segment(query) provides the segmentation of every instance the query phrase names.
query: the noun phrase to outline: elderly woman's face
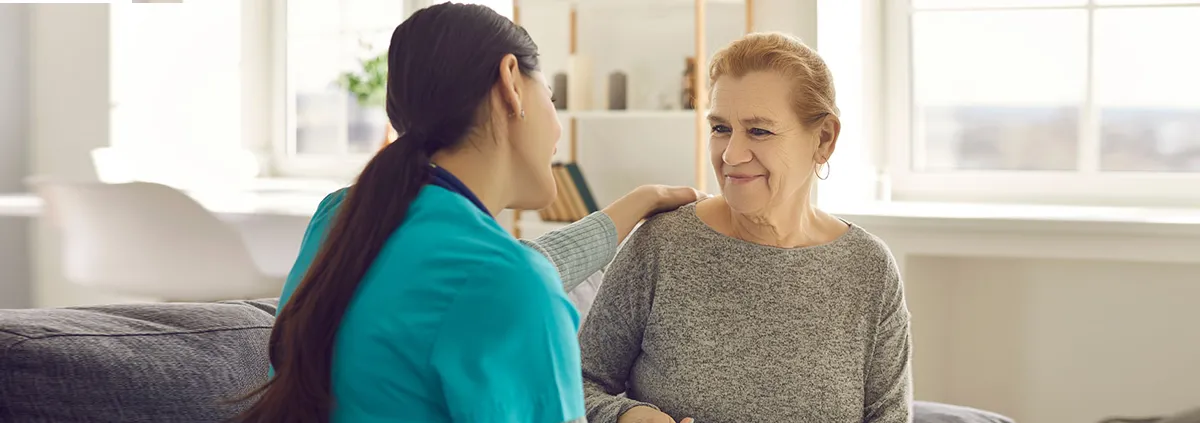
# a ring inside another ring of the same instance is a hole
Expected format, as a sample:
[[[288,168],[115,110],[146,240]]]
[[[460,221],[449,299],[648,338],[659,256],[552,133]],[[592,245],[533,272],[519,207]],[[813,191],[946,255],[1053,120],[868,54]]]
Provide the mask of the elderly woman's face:
[[[832,152],[832,142],[820,143],[820,131],[804,127],[793,109],[791,95],[793,87],[782,75],[774,72],[753,72],[738,78],[723,76],[714,83],[709,118],[711,130],[710,139],[711,160],[723,194],[731,208],[740,213],[763,213],[781,204],[789,204],[810,188],[819,159],[828,157]]]

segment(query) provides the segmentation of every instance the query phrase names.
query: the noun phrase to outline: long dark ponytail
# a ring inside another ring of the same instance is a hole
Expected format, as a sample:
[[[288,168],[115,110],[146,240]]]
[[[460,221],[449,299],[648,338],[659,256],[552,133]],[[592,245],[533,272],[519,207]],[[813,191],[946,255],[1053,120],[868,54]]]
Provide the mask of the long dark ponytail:
[[[388,57],[387,114],[401,137],[380,151],[364,168],[339,209],[336,220],[304,278],[280,312],[270,337],[270,358],[276,377],[253,394],[257,400],[236,420],[244,422],[327,422],[335,403],[331,386],[332,357],[335,338],[343,317],[360,282],[391,235],[401,226],[411,203],[430,178],[430,158],[438,151],[456,147],[476,123],[478,111],[498,79],[501,59],[512,53],[522,73],[537,71],[537,47],[525,31],[485,6],[444,3],[419,10],[397,27],[392,36]]]

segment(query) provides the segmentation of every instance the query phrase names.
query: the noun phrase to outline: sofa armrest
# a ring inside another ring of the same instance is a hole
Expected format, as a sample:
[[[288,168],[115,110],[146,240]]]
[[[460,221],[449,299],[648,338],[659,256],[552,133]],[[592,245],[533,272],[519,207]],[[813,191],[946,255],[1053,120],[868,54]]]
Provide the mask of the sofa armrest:
[[[913,407],[914,423],[1015,423],[1012,419],[993,412],[985,411],[969,407],[925,401],[915,401]]]

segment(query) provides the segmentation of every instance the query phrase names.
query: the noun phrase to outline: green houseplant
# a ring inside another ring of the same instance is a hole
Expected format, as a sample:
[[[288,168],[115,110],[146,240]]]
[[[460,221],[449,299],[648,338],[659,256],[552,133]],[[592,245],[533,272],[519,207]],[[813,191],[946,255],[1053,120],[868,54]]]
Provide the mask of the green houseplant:
[[[360,60],[361,70],[357,72],[344,72],[338,78],[337,85],[346,90],[354,96],[360,106],[366,108],[384,108],[386,99],[387,61],[387,51],[364,60]],[[395,138],[393,129],[388,122],[385,127],[382,145],[386,145]]]

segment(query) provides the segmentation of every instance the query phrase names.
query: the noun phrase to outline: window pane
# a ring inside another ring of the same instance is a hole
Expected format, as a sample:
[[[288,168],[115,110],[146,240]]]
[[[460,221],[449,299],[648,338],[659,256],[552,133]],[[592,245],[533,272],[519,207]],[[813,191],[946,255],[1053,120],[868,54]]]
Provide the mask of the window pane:
[[[1108,171],[1200,172],[1200,55],[1183,40],[1200,40],[1200,7],[1180,8],[1118,9],[1098,10],[1096,14],[1095,63],[1096,100],[1101,122],[1101,169]]]
[[[382,106],[374,103],[360,104],[356,95],[339,83],[344,73],[357,73],[363,70],[362,62],[387,51],[391,33],[406,17],[402,0],[288,0],[287,73],[292,115],[288,116],[295,130],[290,139],[297,154],[307,155],[316,154],[332,155],[370,153],[377,150],[384,137],[387,119]]]
[[[505,17],[512,19],[513,4],[514,4],[513,0],[460,0],[456,3],[480,4],[488,7]],[[444,3],[449,0],[437,0],[430,3],[433,4]]]
[[[355,32],[364,31],[374,32],[379,31],[387,32],[389,36],[392,31],[406,18],[402,0],[341,0],[342,30]],[[322,0],[331,3],[338,3],[331,0]]]
[[[346,119],[346,112],[345,105],[348,99],[346,93],[333,91],[309,91],[295,93],[295,150],[297,154],[339,154],[344,151],[345,137],[343,129]]]
[[[912,0],[913,7],[918,9],[925,8],[948,8],[963,9],[986,8],[1027,7],[1050,7],[1073,6],[1081,6],[1086,5],[1087,0]]]
[[[287,30],[289,34],[308,34],[335,33],[340,30],[340,18],[341,14],[338,1],[328,0],[286,0]]]
[[[241,118],[242,97],[241,62],[242,55],[241,8],[237,2],[214,1],[166,5],[151,7],[114,4],[111,10],[112,27],[111,38],[111,93],[113,102],[112,139],[115,146],[138,148],[238,148],[242,147]]]
[[[289,85],[293,91],[295,134],[295,151],[300,154],[336,154],[344,151],[345,137],[343,130],[346,117],[346,105],[349,94],[333,85],[344,67],[341,45],[337,36],[291,36],[288,42]]]
[[[348,143],[349,152],[353,154],[376,152],[383,141],[387,123],[386,111],[382,104],[375,102],[382,97],[378,96],[362,105],[355,96],[351,95],[347,104],[346,114],[347,120],[347,130],[346,139]],[[342,38],[342,55],[341,72],[348,72],[364,76],[364,62],[386,54],[390,42],[391,30],[353,35],[347,35]],[[345,94],[347,90],[339,88]]]
[[[912,34],[914,170],[984,169],[989,170],[1072,170],[1077,166],[1079,116],[1086,88],[1087,12],[1082,10],[1046,10],[1040,11],[924,12],[914,14]]]

